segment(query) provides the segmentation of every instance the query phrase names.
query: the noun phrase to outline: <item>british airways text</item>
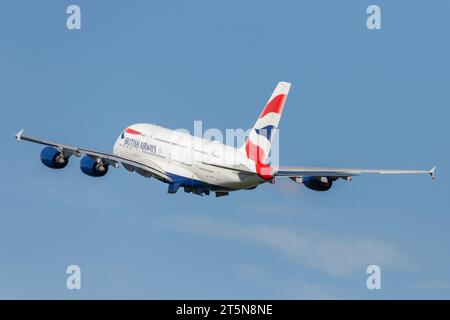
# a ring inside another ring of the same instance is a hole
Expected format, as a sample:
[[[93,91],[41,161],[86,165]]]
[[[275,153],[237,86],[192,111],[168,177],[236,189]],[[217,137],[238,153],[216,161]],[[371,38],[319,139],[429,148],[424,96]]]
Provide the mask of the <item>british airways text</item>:
[[[150,144],[146,143],[148,142],[141,141],[134,139],[126,137],[124,141],[124,146],[129,146],[127,147],[139,149],[144,152],[156,153],[156,145]]]

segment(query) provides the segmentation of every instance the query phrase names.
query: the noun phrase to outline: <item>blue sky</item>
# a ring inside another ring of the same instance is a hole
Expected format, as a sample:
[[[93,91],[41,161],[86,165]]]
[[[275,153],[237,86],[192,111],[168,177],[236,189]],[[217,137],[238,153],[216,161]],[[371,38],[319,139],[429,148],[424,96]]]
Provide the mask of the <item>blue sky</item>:
[[[0,6],[0,109],[1,176],[0,271],[0,298],[181,298],[339,298],[450,298],[450,271],[449,124],[450,45],[448,40],[450,5],[448,1],[210,1],[1,1]],[[129,123],[150,122],[173,128],[193,128],[193,120],[203,120],[204,128],[250,128],[277,82],[283,80],[293,83],[280,126],[281,163],[285,165],[312,165],[378,168],[438,168],[438,179],[434,183],[427,176],[363,176],[349,182],[339,181],[330,192],[316,193],[286,180],[218,199],[185,194],[167,195],[165,185],[122,170],[112,170],[105,178],[95,179],[82,175],[75,158],[64,171],[52,171],[39,163],[40,146],[14,142],[13,134],[24,127],[28,134],[56,141],[110,151],[116,137]],[[67,291],[65,268],[72,263],[82,267],[82,290]],[[70,31],[66,28],[66,6],[78,3],[82,12],[82,30]],[[382,269],[382,290],[366,289],[366,266],[377,263]],[[370,31],[366,28],[367,5],[378,4],[382,11],[382,30]]]

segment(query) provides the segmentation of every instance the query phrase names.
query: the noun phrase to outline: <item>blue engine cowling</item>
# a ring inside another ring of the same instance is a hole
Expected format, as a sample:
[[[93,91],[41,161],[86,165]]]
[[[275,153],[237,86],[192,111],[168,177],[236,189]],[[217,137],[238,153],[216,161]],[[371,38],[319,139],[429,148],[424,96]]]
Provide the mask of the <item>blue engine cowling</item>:
[[[42,163],[46,166],[53,169],[61,169],[67,166],[68,162],[68,157],[63,157],[63,156],[60,151],[53,147],[47,146],[41,151],[40,158]]]
[[[332,185],[332,181],[330,178],[324,177],[304,177],[303,180],[303,184],[308,188],[317,191],[326,191],[330,189]]]
[[[81,159],[80,164],[80,168],[82,172],[89,176],[94,177],[101,177],[105,175],[108,171],[108,165],[106,165],[100,162],[95,161],[95,160],[88,156],[85,156]]]

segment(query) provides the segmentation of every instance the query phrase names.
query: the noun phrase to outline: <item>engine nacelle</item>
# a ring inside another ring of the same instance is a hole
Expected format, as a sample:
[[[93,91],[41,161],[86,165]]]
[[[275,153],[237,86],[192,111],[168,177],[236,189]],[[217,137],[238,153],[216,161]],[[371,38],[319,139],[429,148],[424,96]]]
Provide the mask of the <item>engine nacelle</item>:
[[[332,185],[332,180],[328,177],[304,177],[303,180],[303,184],[308,188],[317,191],[326,191],[330,189]]]
[[[41,151],[40,158],[42,163],[46,166],[53,169],[61,169],[67,166],[69,158],[68,157],[64,157],[59,150],[53,147],[47,146]]]
[[[89,156],[85,156],[81,159],[80,164],[80,168],[82,172],[89,176],[94,177],[101,177],[105,175],[108,171],[108,165],[101,163],[103,162],[98,162],[90,157]]]

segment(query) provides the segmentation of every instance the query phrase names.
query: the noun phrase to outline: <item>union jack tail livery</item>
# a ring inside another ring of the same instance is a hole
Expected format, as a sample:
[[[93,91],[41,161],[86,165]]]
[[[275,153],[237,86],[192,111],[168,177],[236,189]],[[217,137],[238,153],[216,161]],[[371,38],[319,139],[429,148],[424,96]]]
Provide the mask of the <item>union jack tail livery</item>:
[[[248,158],[254,161],[257,173],[268,178],[272,178],[272,170],[268,164],[270,151],[272,146],[272,141],[275,133],[278,127],[283,110],[285,102],[291,86],[291,84],[287,82],[279,82],[268,101],[251,131],[243,147]]]

